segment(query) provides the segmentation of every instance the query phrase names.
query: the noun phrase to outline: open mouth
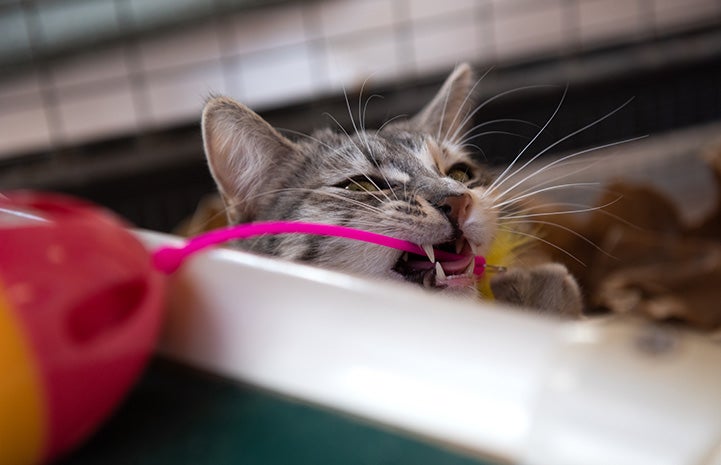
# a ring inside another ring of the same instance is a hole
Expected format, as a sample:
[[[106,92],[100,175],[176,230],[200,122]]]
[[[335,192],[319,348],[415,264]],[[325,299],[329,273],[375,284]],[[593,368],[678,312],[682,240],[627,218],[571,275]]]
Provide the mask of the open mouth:
[[[403,253],[392,269],[401,275],[408,281],[416,283],[428,288],[455,288],[473,286],[479,278],[474,273],[477,246],[471,244],[465,237],[462,236],[455,240],[438,244],[421,246],[425,252],[425,256],[408,252]],[[451,259],[444,252],[453,254]]]

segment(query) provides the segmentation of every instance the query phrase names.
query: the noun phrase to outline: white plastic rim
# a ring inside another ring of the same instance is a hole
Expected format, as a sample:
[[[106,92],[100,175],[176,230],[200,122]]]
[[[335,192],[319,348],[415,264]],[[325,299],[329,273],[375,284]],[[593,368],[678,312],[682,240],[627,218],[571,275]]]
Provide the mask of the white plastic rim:
[[[721,353],[716,345],[684,333],[675,333],[674,353],[651,357],[634,342],[655,328],[636,323],[568,323],[495,305],[448,298],[396,283],[373,281],[233,250],[216,249],[190,259],[171,279],[168,315],[161,343],[161,353],[202,369],[315,404],[346,412],[475,455],[512,463],[595,464],[699,464],[721,441],[721,370]],[[179,239],[157,233],[139,232],[150,249]]]

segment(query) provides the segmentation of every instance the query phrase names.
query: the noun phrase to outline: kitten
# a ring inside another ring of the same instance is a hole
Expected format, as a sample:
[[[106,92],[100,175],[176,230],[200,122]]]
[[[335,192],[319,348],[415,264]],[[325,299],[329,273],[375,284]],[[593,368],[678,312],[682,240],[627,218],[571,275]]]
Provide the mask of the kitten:
[[[498,229],[499,212],[487,190],[493,179],[493,173],[473,159],[458,142],[467,129],[473,107],[471,96],[475,81],[470,66],[463,64],[452,73],[432,101],[413,118],[389,124],[377,131],[365,130],[349,135],[322,129],[306,139],[290,141],[247,107],[225,97],[212,98],[205,106],[202,119],[203,140],[210,169],[225,203],[230,224],[268,220],[290,220],[342,225],[380,233],[426,246],[429,257],[416,256],[369,244],[331,237],[297,235],[265,236],[239,245],[254,251],[358,274],[406,281],[456,294],[475,295],[477,291],[472,275],[473,255],[484,255]],[[546,264],[527,269],[513,269],[492,277],[491,286],[497,300],[562,314],[580,314],[581,300],[578,285],[561,264]],[[430,251],[432,246],[461,253],[465,258],[455,261],[435,261]]]

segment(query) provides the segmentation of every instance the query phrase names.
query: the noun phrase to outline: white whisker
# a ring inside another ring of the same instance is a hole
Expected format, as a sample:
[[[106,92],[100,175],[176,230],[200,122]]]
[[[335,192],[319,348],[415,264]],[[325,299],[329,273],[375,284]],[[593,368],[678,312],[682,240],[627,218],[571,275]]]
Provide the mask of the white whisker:
[[[545,192],[576,187],[580,187],[591,186],[597,187],[602,183],[596,182],[588,182],[586,183],[571,183],[556,185],[538,189],[532,191],[498,203],[494,203],[494,208],[499,208],[503,206],[517,202],[519,200],[525,199],[538,194]]]
[[[380,214],[384,214],[383,210],[377,207],[372,206],[360,201],[329,192],[316,189],[306,188],[282,188],[280,189],[271,190],[255,196],[246,200],[246,201],[250,201],[258,199],[268,195],[286,192],[309,192],[316,194],[334,198],[359,206],[374,213]],[[377,201],[382,202],[380,198],[373,196]]]
[[[505,169],[487,189],[485,195],[491,194],[496,188],[500,184],[505,181],[505,177],[522,156],[528,148],[532,145],[548,126],[560,110],[568,91],[568,86],[566,86],[558,104],[551,115],[529,143],[522,149]]]
[[[487,160],[487,156],[484,150],[479,146],[478,145],[467,142],[466,142],[458,146],[461,149],[466,148],[470,148],[474,149],[478,152]]]
[[[567,232],[593,247],[594,249],[615,260],[619,259],[606,251],[601,247],[590,239],[568,227],[550,221],[534,220],[529,220],[527,221],[516,221],[504,222],[504,224],[536,224],[548,226],[552,226],[558,228]]]
[[[499,218],[500,220],[519,219],[523,219],[535,217],[542,217],[563,215],[585,213],[601,210],[618,202],[621,198],[618,198],[603,205],[590,207],[586,206],[571,210],[566,210],[549,212],[531,213],[514,215],[502,216]],[[560,205],[558,204],[549,204],[552,205]]]
[[[448,136],[449,131],[453,128],[460,114],[468,103],[470,98],[473,94],[476,88],[491,71],[494,67],[490,67],[480,78],[479,77],[469,91],[467,93],[464,99],[458,107],[456,113],[447,128],[442,140],[439,133],[438,141],[446,141]],[[466,116],[460,123],[460,127],[464,126],[469,121]],[[455,134],[458,131],[454,131]]]
[[[364,112],[365,106],[362,105],[362,100],[363,92],[368,81],[376,73],[370,73],[364,80],[361,86],[358,97],[358,117],[359,121],[358,123],[361,130],[365,131],[364,123],[365,121]],[[348,102],[349,110],[351,105]]]
[[[458,133],[479,111],[492,102],[511,94],[527,90],[540,88],[557,87],[552,85],[531,85],[512,89],[505,91],[487,99],[478,106],[471,112],[464,119],[458,126],[455,132],[446,140],[454,141],[458,138]]]
[[[502,118],[484,122],[476,125],[471,128],[461,135],[459,137],[459,143],[462,143],[469,136],[475,131],[483,127],[499,123],[512,123],[510,122],[521,123],[535,127],[537,130],[540,126],[532,122],[526,120],[518,119],[506,118]]]
[[[519,231],[512,228],[505,228],[500,225],[498,229],[506,231],[512,234],[515,234],[534,239],[542,242],[569,256],[571,258],[576,261],[580,264],[585,267],[586,265],[585,263],[570,252],[555,244],[536,235]]]
[[[567,155],[551,162],[537,170],[533,172],[514,184],[509,188],[496,196],[501,197],[510,192],[526,181],[541,173],[546,171],[550,168],[570,159],[577,157],[584,154],[622,144],[639,140],[648,136],[641,136],[614,142],[594,147]],[[513,174],[515,175],[528,165],[528,163],[526,163]],[[545,152],[550,146],[547,149],[539,153],[534,159]],[[495,186],[499,187],[502,183]],[[509,180],[513,175],[507,178]]]
[[[610,112],[583,127],[563,137],[557,141],[549,145],[544,149],[532,157],[527,161],[512,174],[498,184],[499,186],[509,179],[519,173],[531,163],[550,150],[559,144],[580,133],[598,124],[616,113],[633,101],[633,96],[621,105]],[[577,153],[579,154],[605,147],[604,145],[587,151]],[[607,144],[608,147],[614,144]],[[517,186],[520,183],[516,183]]]
[[[465,141],[469,141],[477,138],[489,135],[507,135],[527,139],[531,138],[525,135],[511,132],[507,131],[495,130],[487,131],[476,134],[459,142],[464,143]]]
[[[378,98],[382,99],[384,98],[382,95],[378,94],[372,94],[366,100],[363,106],[362,116],[361,127],[362,127],[364,131],[366,127],[366,121],[365,123],[367,112],[367,108],[370,102],[373,98]]]
[[[443,128],[443,122],[444,120],[449,98],[450,98],[451,89],[448,89],[445,94],[441,113],[438,125],[436,137],[437,140],[441,140],[440,136]]]
[[[597,160],[591,163],[587,163],[581,167],[575,170],[568,172],[563,173],[555,177],[536,184],[532,186],[527,189],[520,192],[517,194],[524,194],[534,189],[545,186],[549,184],[553,184],[560,180],[577,174],[592,168],[601,162],[601,160]],[[557,165],[557,167],[567,166],[574,163],[578,163],[579,160],[574,160],[570,161],[566,161]],[[585,161],[584,159],[579,161]]]
[[[364,137],[364,133],[360,132],[358,128],[354,119],[349,99],[344,85],[342,89],[344,96],[346,105],[351,123],[355,133],[362,141],[364,143],[369,154],[371,153],[371,150],[367,140],[368,139]]]
[[[398,198],[393,189],[390,183],[378,164],[369,143],[367,133],[362,125],[363,114],[361,110],[362,95],[365,85],[372,75],[371,73],[364,81],[359,92],[359,98],[358,107],[360,130],[354,121],[349,100],[344,86],[343,91],[346,100],[346,104],[353,127],[357,135],[363,142],[367,150],[368,156],[372,159],[373,163],[385,182],[389,187],[392,194],[398,201]],[[390,201],[390,199],[369,176],[365,175],[366,179]]]
[[[324,142],[317,138],[301,132],[285,128],[281,128],[280,131],[285,132],[301,136],[315,142],[331,151],[333,154],[337,155],[342,158],[350,161],[351,159],[350,155],[346,153],[339,147],[334,147]],[[326,113],[331,119],[335,119],[331,115]],[[339,123],[336,121],[337,125]]]
[[[529,213],[539,211],[543,214],[550,212],[550,208],[559,208],[563,207],[578,208],[591,208],[588,204],[573,202],[553,201],[555,202],[535,203],[529,203],[527,206],[523,207],[523,212],[527,212]]]
[[[571,172],[564,173],[551,179],[546,180],[542,182],[534,184],[514,195],[519,196],[528,193],[536,189],[549,185],[556,185],[556,182],[560,180],[586,170],[596,165],[600,160],[590,164],[582,167],[578,169]],[[508,193],[502,193],[494,198],[501,199]],[[567,162],[558,165],[556,165],[560,167],[573,162]]]
[[[355,142],[342,125],[333,116],[328,113],[325,113],[336,123],[359,153],[363,153],[359,146]],[[375,182],[366,174],[362,174],[378,191],[382,193],[385,198],[389,201],[391,200]],[[373,159],[376,168],[379,168],[374,158],[370,152],[370,147],[368,147],[369,152],[369,156]],[[348,108],[350,113],[350,107],[348,103]],[[354,130],[356,127],[353,121]],[[346,96],[346,102],[348,102]],[[367,146],[367,140],[366,143]]]

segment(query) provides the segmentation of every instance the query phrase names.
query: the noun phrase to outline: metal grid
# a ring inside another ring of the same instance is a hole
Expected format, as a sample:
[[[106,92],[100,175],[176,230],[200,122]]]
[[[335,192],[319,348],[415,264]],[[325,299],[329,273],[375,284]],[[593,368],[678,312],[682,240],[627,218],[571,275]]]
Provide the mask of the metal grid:
[[[7,0],[0,5],[0,36],[4,45],[0,52],[0,157],[7,158],[168,127],[197,120],[204,97],[210,93],[228,93],[260,110],[301,102],[360,86],[367,78],[380,85],[433,75],[463,60],[484,65],[501,65],[539,59],[572,57],[602,47],[652,40],[680,31],[696,30],[721,24],[721,3],[717,0],[638,0],[629,3],[610,0],[465,0],[442,3],[426,0],[352,0],[301,2],[274,2],[272,7],[229,13],[231,6],[246,3],[218,0],[173,2],[176,11],[163,22],[150,6],[158,2],[168,8],[168,0],[66,0],[50,2],[38,0]],[[73,26],[71,13],[87,11],[88,18]],[[192,23],[182,19],[189,10],[201,19]]]

